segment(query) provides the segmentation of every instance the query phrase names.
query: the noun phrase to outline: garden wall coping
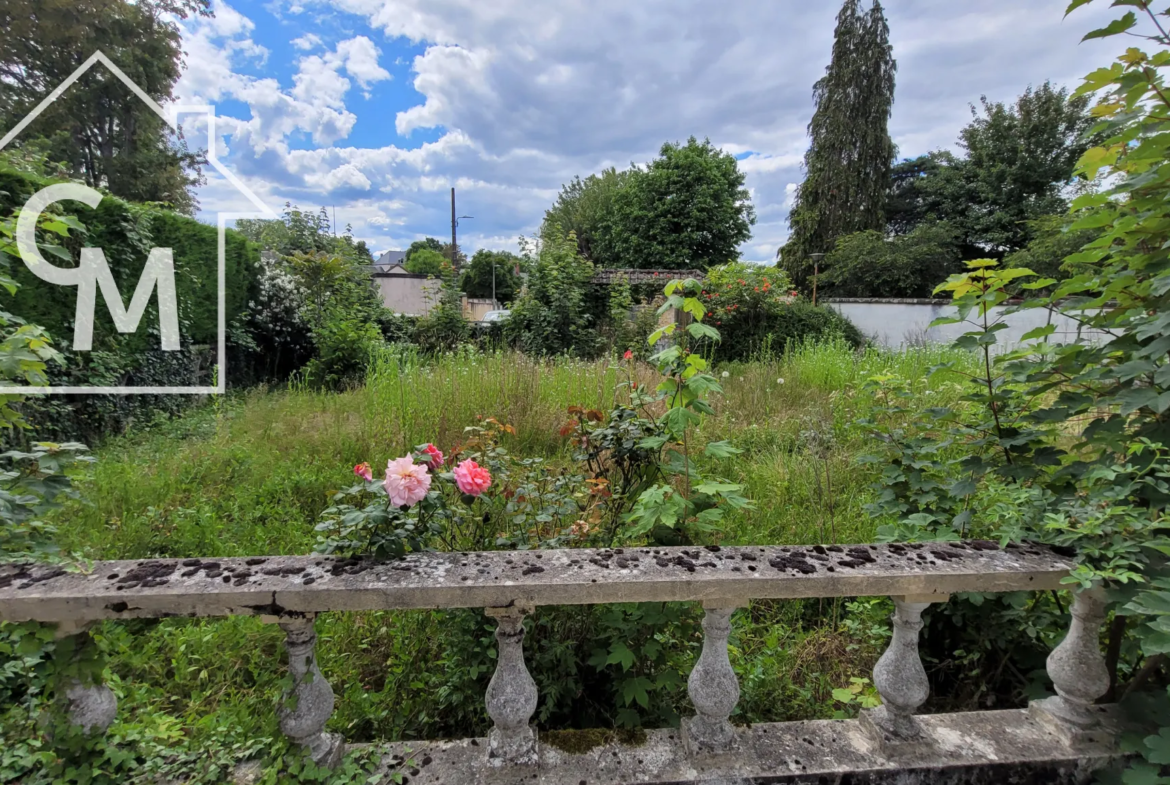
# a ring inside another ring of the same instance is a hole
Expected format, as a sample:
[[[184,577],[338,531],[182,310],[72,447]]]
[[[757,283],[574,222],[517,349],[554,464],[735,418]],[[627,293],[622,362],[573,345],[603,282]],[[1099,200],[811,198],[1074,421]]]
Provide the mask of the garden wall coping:
[[[1125,758],[1106,744],[1088,743],[1071,748],[1031,718],[1025,709],[921,716],[926,743],[920,748],[889,753],[879,749],[858,720],[821,720],[758,724],[739,729],[740,743],[734,754],[697,756],[687,752],[676,729],[648,730],[639,740],[624,744],[614,738],[592,747],[587,741],[621,735],[612,731],[566,731],[550,733],[539,742],[537,765],[493,771],[482,754],[488,740],[413,741],[376,745],[385,782],[398,773],[412,785],[709,785],[816,785],[825,783],[879,785],[1081,785],[1093,781],[1095,771],[1124,763]],[[563,749],[584,740],[586,749]]]
[[[917,601],[943,601],[951,593],[1058,589],[1073,567],[1072,559],[1046,546],[1029,544],[1000,547],[982,540],[957,543],[806,546],[665,547],[411,554],[394,561],[311,556],[163,559],[95,562],[89,572],[68,572],[57,566],[0,565],[0,621],[88,622],[102,619],[250,615],[288,618],[329,611],[556,605],[667,601],[741,601],[751,598],[784,599],[843,596],[905,596]]]

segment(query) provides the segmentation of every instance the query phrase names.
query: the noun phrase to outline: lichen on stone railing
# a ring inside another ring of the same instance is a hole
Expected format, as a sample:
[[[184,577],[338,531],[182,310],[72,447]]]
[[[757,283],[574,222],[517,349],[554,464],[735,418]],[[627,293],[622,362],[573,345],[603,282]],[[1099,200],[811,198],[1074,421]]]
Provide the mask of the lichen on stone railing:
[[[393,561],[315,556],[96,562],[87,573],[38,566],[0,566],[0,620],[56,623],[62,635],[84,636],[88,625],[108,619],[258,615],[285,630],[293,689],[279,711],[281,730],[325,766],[337,763],[344,748],[340,738],[324,730],[335,703],[333,692],[316,663],[314,621],[318,613],[361,610],[480,607],[497,620],[498,658],[484,702],[494,725],[483,755],[488,767],[539,765],[542,752],[531,721],[537,705],[537,687],[525,665],[523,618],[537,606],[631,602],[701,602],[705,610],[703,647],[687,684],[696,715],[683,721],[679,742],[687,757],[712,760],[740,748],[746,731],[729,722],[739,697],[739,683],[727,653],[733,611],[752,600],[850,596],[889,596],[894,600],[893,635],[872,676],[883,705],[864,712],[857,725],[876,755],[892,758],[928,754],[937,743],[916,714],[929,695],[929,683],[917,650],[922,611],[956,593],[1060,589],[1073,564],[1068,558],[1040,545],[998,546],[976,541],[909,545],[689,547],[415,554]],[[1093,704],[1109,686],[1097,639],[1103,604],[1097,591],[1087,591],[1074,597],[1072,631],[1050,656],[1047,666],[1058,695],[1031,704],[1028,715],[1065,745],[1110,744],[1109,714]],[[103,730],[114,720],[113,694],[101,684],[78,685],[68,693],[70,719],[90,731]]]

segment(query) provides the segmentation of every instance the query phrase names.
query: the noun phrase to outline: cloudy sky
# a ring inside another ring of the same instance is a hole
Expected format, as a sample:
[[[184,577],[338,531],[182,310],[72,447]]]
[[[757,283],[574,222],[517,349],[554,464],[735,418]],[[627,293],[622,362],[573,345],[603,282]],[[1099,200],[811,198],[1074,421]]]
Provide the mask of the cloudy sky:
[[[402,247],[426,235],[449,236],[449,187],[456,187],[460,215],[459,242],[465,248],[516,248],[519,235],[533,233],[563,181],[608,167],[650,160],[663,142],[705,137],[739,158],[759,217],[751,239],[741,248],[745,260],[769,260],[787,235],[787,216],[807,142],[806,127],[812,113],[811,86],[827,66],[838,3],[795,0],[215,0],[215,17],[183,23],[187,68],[177,91],[182,103],[211,102],[217,107],[220,156],[273,208],[290,201],[304,208],[329,207],[376,251]],[[1112,16],[1102,1],[1062,19],[1065,0],[889,0],[886,10],[899,71],[891,132],[903,158],[951,146],[980,96],[1009,101],[1029,85],[1046,81],[1075,86],[1083,74],[1110,61],[1120,44],[1078,40]],[[204,219],[220,210],[247,209],[229,184],[213,176],[199,192]],[[193,127],[186,131],[195,145],[206,145],[206,132]]]

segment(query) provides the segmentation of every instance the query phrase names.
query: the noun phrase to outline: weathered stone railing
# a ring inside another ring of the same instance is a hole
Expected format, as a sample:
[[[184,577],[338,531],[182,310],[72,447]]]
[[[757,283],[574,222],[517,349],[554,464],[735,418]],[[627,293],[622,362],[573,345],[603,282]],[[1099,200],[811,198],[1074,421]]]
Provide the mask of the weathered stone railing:
[[[662,548],[418,554],[387,563],[313,556],[98,562],[87,575],[45,567],[0,567],[0,620],[56,622],[61,635],[86,635],[85,626],[104,619],[260,615],[285,630],[296,701],[280,712],[281,729],[325,765],[339,760],[343,740],[324,731],[335,698],[314,657],[314,615],[330,611],[480,607],[498,620],[499,657],[485,700],[494,725],[484,753],[475,743],[433,743],[431,775],[416,770],[413,782],[474,782],[513,771],[518,782],[538,769],[542,782],[703,782],[767,782],[798,781],[830,766],[869,771],[869,781],[881,781],[880,772],[931,770],[931,782],[951,781],[937,772],[973,765],[1034,764],[1071,782],[1111,757],[1109,714],[1093,703],[1108,690],[1108,677],[1096,638],[1105,607],[1097,592],[1083,592],[1074,597],[1072,630],[1047,661],[1058,695],[1032,704],[1028,711],[916,716],[930,689],[917,649],[922,610],[954,593],[1061,589],[1071,561],[1043,546],[1010,546],[1005,551],[988,542],[944,544],[788,547]],[[703,648],[687,684],[697,715],[684,721],[681,734],[658,732],[638,756],[609,750],[613,759],[564,754],[538,743],[530,721],[537,705],[537,688],[524,663],[522,620],[535,606],[651,601],[699,601],[705,609]],[[751,600],[882,595],[894,598],[894,634],[872,677],[883,704],[850,723],[761,725],[742,730],[729,722],[740,692],[727,649],[732,611]],[[104,730],[114,719],[113,694],[103,685],[75,684],[68,692],[72,719],[89,730]],[[802,749],[806,763],[779,739],[825,749]]]

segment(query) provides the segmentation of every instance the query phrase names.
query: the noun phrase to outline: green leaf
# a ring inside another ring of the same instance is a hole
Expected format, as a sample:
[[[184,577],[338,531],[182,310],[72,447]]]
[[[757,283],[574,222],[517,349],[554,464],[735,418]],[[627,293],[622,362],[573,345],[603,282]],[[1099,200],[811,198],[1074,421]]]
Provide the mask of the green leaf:
[[[709,338],[713,340],[720,340],[720,333],[715,328],[701,322],[691,322],[686,328],[688,333],[693,337],[697,339],[704,338]]]
[[[624,670],[628,670],[635,662],[635,654],[621,641],[613,643],[606,661],[606,665],[615,664],[620,664]]]
[[[1035,328],[1025,333],[1021,338],[1022,341],[1034,340],[1035,339],[1045,337],[1054,333],[1056,328],[1054,324],[1050,324]]]
[[[1150,615],[1170,614],[1170,592],[1154,591],[1146,591],[1139,595],[1125,607],[1135,610],[1140,613]]]
[[[710,495],[720,495],[731,492],[740,492],[744,489],[742,485],[730,483],[713,481],[705,481],[694,486],[694,490],[699,493]]]
[[[964,497],[975,493],[977,489],[975,481],[971,479],[962,479],[952,484],[948,492],[955,497]]]
[[[705,455],[712,458],[728,458],[743,452],[741,450],[733,446],[727,441],[716,441],[708,442],[704,449]]]
[[[1111,199],[1107,194],[1098,192],[1083,194],[1072,201],[1070,208],[1075,211],[1087,208],[1100,206],[1108,203]],[[1121,72],[1110,69],[1100,69],[1084,78],[1089,79],[1098,73],[1103,72],[1105,77],[1104,84],[1116,74]]]
[[[1067,7],[1065,13],[1065,17],[1070,13],[1077,8],[1087,4],[1093,0],[1072,0]]]
[[[69,252],[64,248],[62,246],[38,243],[38,247],[43,251],[63,260],[72,263],[73,259]]]
[[[673,334],[677,326],[675,323],[671,323],[656,330],[649,336],[648,341],[649,345],[654,346],[663,336],[668,336]]]
[[[682,308],[683,311],[692,315],[696,320],[701,322],[706,312],[705,306],[696,298],[686,298]]]
[[[639,676],[623,681],[621,686],[622,696],[627,705],[634,701],[646,709],[649,704],[649,699],[648,690],[653,689],[653,683],[649,681],[646,677]]]
[[[1162,727],[1158,734],[1149,736],[1144,739],[1146,750],[1145,757],[1151,764],[1164,765],[1170,764],[1170,727]]]
[[[682,433],[688,426],[697,425],[701,422],[700,416],[694,412],[686,408],[680,407],[669,409],[662,418],[663,423],[671,433],[678,435]]]
[[[1088,33],[1082,38],[1082,42],[1088,40],[1107,37],[1121,34],[1127,31],[1136,25],[1136,16],[1132,11],[1127,13],[1121,18],[1113,21],[1105,27],[1094,30]]]

